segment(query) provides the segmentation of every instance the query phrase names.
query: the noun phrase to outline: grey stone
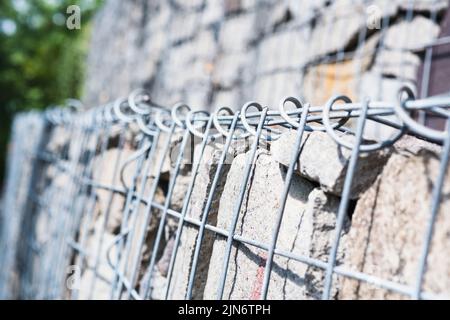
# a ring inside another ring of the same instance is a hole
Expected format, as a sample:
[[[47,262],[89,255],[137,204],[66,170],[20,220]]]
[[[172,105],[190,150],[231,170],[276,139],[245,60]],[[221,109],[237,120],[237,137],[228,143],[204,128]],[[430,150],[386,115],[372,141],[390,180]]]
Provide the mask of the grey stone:
[[[153,279],[152,280],[152,284],[150,294],[150,300],[164,300],[165,296],[165,292],[167,285],[167,278],[160,273],[159,270],[154,270],[152,275]],[[139,292],[141,296],[144,296],[147,292],[149,278],[151,273],[147,271],[144,276],[141,283]]]
[[[111,291],[111,287],[110,283],[114,280],[115,275],[112,269],[109,265],[106,259],[109,245],[115,241],[115,234],[105,230],[103,234],[103,243],[100,249],[100,238],[102,229],[103,219],[99,219],[94,224],[87,241],[86,246],[89,250],[91,254],[85,259],[85,264],[86,264],[80,279],[80,286],[78,299],[84,300],[90,298],[90,289],[95,276],[96,277],[94,289],[92,293],[92,299],[97,300],[106,300],[110,299]],[[97,277],[92,269],[95,265],[97,251],[99,255],[99,262],[97,268],[97,274],[102,277]],[[113,258],[117,254],[114,247],[110,253]]]
[[[192,85],[193,82],[208,83],[212,70],[212,60],[216,53],[216,43],[212,31],[201,31],[192,40],[181,44],[172,48],[169,53],[167,60],[164,64],[163,82],[165,87],[171,90],[175,89],[178,90],[182,89],[187,85]],[[179,71],[183,69],[183,73]]]
[[[334,229],[336,213],[339,202],[337,198],[326,194],[313,186],[310,182],[297,176],[294,176],[288,197],[277,245],[279,249],[326,261]],[[285,182],[285,172],[266,151],[258,151],[255,168],[252,174],[238,219],[236,230],[237,235],[266,244],[270,243],[273,226],[280,203],[281,192]],[[225,285],[224,299],[259,299],[261,294],[267,251],[246,244],[235,242],[232,248]],[[323,272],[312,267],[276,255],[269,288],[268,299],[309,299],[318,298],[323,284]],[[220,203],[217,226],[228,230],[239,191],[247,154],[236,157],[230,170]],[[226,239],[217,235],[214,244],[204,296],[205,299],[215,299],[221,275],[226,243]]]
[[[199,85],[195,88],[191,88],[187,87],[184,91],[184,97],[183,101],[190,106],[192,110],[198,111],[208,109],[211,92],[211,88],[209,84],[204,83]]]
[[[415,11],[441,11],[447,8],[448,6],[448,1],[446,0],[416,0],[413,2],[409,2],[399,1],[400,8],[408,10],[412,9],[411,8]]]
[[[221,0],[212,0],[205,2],[206,6],[203,12],[202,20],[202,24],[206,25],[210,25],[218,22],[224,18],[224,13],[225,9],[223,5],[223,1]]]
[[[109,208],[109,215],[106,227],[109,233],[114,233],[120,226],[122,219],[126,196],[118,193],[112,193],[109,190],[97,188],[96,191],[97,202],[96,200],[96,211],[98,216],[104,216]],[[129,149],[125,149],[121,150],[117,149],[109,149],[101,156],[105,165],[102,166],[102,175],[97,178],[98,183],[106,186],[110,185],[114,186],[119,185],[119,175],[114,172],[117,159],[121,160],[121,164],[134,153]],[[133,164],[126,168],[124,175],[126,183],[131,183],[133,174],[136,168]],[[111,198],[111,204],[109,202]]]
[[[396,152],[390,159],[374,185],[364,193],[358,202],[352,220],[352,224],[346,248],[345,266],[352,270],[358,271],[413,288],[416,282],[420,255],[430,215],[430,209],[432,186],[438,173],[439,161],[436,154],[426,149],[422,149],[414,154],[410,152]],[[450,200],[444,196],[441,202],[435,225],[434,232],[428,257],[428,267],[424,277],[423,289],[426,293],[448,298],[450,294],[450,256],[442,253],[447,252],[450,230],[450,220],[446,214],[450,209]],[[340,299],[407,299],[407,296],[385,289],[349,278],[343,278]],[[450,193],[450,181],[447,174],[443,190],[444,195]]]
[[[257,39],[255,20],[256,22],[256,14],[253,12],[244,14],[231,17],[225,21],[221,27],[220,31],[219,40],[219,44],[221,48],[224,52],[241,52],[247,50],[250,44]]]
[[[325,63],[310,66],[306,71],[303,79],[302,92],[306,99],[311,103],[320,105],[326,103],[330,97],[336,94],[344,94],[353,100],[357,100],[359,95],[360,84],[362,76],[372,65],[373,60],[377,45],[380,39],[380,34],[375,34],[368,39],[364,44],[357,49],[353,58],[349,60],[343,58],[335,62]]]
[[[403,152],[407,152],[411,153],[415,155],[419,155],[423,150],[427,150],[433,153],[438,154],[442,153],[442,146],[437,144],[420,139],[414,137],[409,135],[405,135],[398,141],[394,145],[395,150],[400,153]]]
[[[397,103],[399,90],[406,85],[414,92],[416,92],[415,84],[406,82],[399,79],[383,77],[379,70],[373,69],[362,76],[360,88],[360,93],[358,101],[361,101],[365,98],[369,98],[373,101],[384,101],[393,103]],[[388,139],[398,132],[399,130],[374,121],[366,121],[364,133],[365,138],[379,141]],[[382,117],[394,123],[400,124],[399,120],[395,115]]]
[[[339,146],[327,133],[315,131],[305,137],[302,149],[296,168],[296,172],[307,179],[314,181],[320,184],[324,191],[341,196],[351,154],[351,150]],[[357,164],[354,178],[351,190],[351,198],[356,198],[374,182],[378,174],[380,173],[390,154],[390,150],[384,150],[373,152],[360,154]],[[286,132],[279,140],[272,142],[271,151],[275,160],[286,166],[290,163],[292,148],[295,142],[295,132]],[[353,141],[353,137],[349,135],[337,134],[347,141]]]
[[[375,62],[372,70],[376,70],[380,72],[384,76],[388,76],[411,81],[415,81],[417,77],[417,71],[420,64],[420,58],[416,55],[412,53],[408,52],[395,51],[387,50],[380,50],[375,58]]]
[[[309,53],[311,57],[317,57],[344,49],[351,44],[354,39],[358,39],[358,35],[363,29],[367,27],[367,5],[361,1],[356,2],[349,0],[339,0],[334,2],[325,9],[321,19],[313,30],[309,44]],[[376,5],[380,13],[381,17],[394,16],[397,12],[397,4],[393,1],[378,0],[380,1],[373,1],[372,5]]]
[[[250,67],[254,54],[253,52],[240,52],[238,53],[222,54],[218,56],[214,66],[212,78],[213,84],[223,89],[231,89],[236,86],[248,79],[251,73]]]
[[[229,107],[233,110],[238,110],[242,107],[243,103],[243,102],[240,98],[239,91],[236,87],[235,89],[229,90],[220,90],[214,92],[214,96],[211,105],[213,106],[213,110],[215,110],[219,108],[220,107],[225,106]]]
[[[320,9],[324,7],[327,2],[327,0],[310,0],[302,1],[292,0],[288,0],[287,2],[290,12],[296,17],[300,18],[304,18],[306,14],[310,14],[313,12],[312,11]]]
[[[381,101],[379,100],[390,102],[392,103],[398,101],[398,94],[401,87],[407,85],[414,93],[417,91],[415,85],[411,82],[406,82],[399,79],[391,78],[383,76],[380,69],[375,68],[370,71],[363,74],[361,78],[359,101],[366,97],[367,97],[374,101]]]
[[[387,30],[384,41],[384,45],[390,49],[397,50],[404,49],[413,51],[417,50],[421,50],[427,45],[437,38],[440,30],[439,25],[435,23],[431,20],[421,16],[416,16],[410,21],[403,21],[394,25]],[[414,33],[410,31],[414,29]]]
[[[259,52],[257,70],[258,75],[261,74],[277,71],[292,71],[297,70],[303,66],[307,61],[307,55],[304,53],[308,51],[309,44],[306,39],[299,32],[293,31],[284,31],[269,35],[262,40],[259,46]]]
[[[221,146],[206,145],[194,186],[190,201],[187,216],[201,221],[206,203],[217,168],[218,161],[221,154]],[[198,228],[186,223],[183,230],[174,267],[172,281],[169,296],[170,299],[184,299],[187,292],[188,281],[192,265],[192,261],[198,235]],[[211,255],[213,240],[213,235],[206,231],[204,235],[197,268],[192,295],[193,299],[202,299],[208,271],[209,261]],[[229,161],[222,168],[221,175],[218,182],[210,209],[208,213],[207,224],[216,225],[219,202],[230,166]],[[199,161],[198,157],[200,149],[196,149],[197,156],[196,161]],[[233,157],[232,152],[226,156]]]
[[[171,43],[176,43],[181,41],[185,41],[193,37],[198,30],[201,23],[201,12],[191,11],[180,11],[179,13],[171,16],[170,23],[168,24],[169,32],[169,38]]]
[[[160,171],[162,180],[169,180],[169,175],[172,174],[175,168],[178,157],[179,156],[185,130],[177,129],[170,138],[170,142],[168,148],[167,146],[169,134],[165,132],[161,132],[160,137],[156,144],[156,149],[153,154],[153,158],[151,159],[150,168],[148,174],[149,178],[155,178]],[[184,148],[180,168],[181,174],[186,174],[189,170],[191,166],[193,149],[192,145],[197,145],[200,141],[196,138],[194,140],[190,134],[187,138],[185,149]],[[159,168],[162,162],[161,171]]]
[[[280,102],[287,96],[298,96],[298,92],[300,91],[301,75],[297,72],[285,72],[281,73],[277,73],[261,77],[255,82],[253,87],[254,101],[257,101],[263,105],[267,106],[271,109],[277,109]]]

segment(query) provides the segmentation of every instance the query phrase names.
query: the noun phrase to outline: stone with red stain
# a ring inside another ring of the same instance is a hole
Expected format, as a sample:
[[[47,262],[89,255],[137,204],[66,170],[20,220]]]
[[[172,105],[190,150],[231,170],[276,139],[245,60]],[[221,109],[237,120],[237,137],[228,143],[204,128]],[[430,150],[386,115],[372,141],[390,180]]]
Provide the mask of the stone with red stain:
[[[325,193],[303,178],[294,175],[287,200],[283,220],[276,248],[299,255],[304,255],[326,261],[328,256],[331,240],[334,235],[335,218],[339,202],[338,198]],[[256,167],[252,172],[238,219],[235,234],[268,245],[271,240],[272,231],[281,201],[281,195],[285,181],[285,169],[265,151],[259,150],[257,154]],[[244,243],[235,242],[231,251],[223,299],[257,299],[261,297],[267,255],[267,251]],[[320,298],[324,272],[287,258],[275,255],[268,295],[268,299],[309,299]],[[220,203],[217,226],[228,230],[235,204],[237,200],[248,153],[236,157],[230,170]],[[204,295],[204,299],[215,299],[218,288],[225,254],[226,240],[223,236],[216,235]]]
[[[439,170],[439,155],[432,151],[433,146],[424,144],[420,147],[415,143],[410,147],[404,147],[408,142],[404,141],[389,160],[376,182],[359,200],[352,218],[352,224],[346,244],[345,264],[347,268],[413,288],[416,284],[419,261],[427,226],[429,222],[433,186]],[[447,300],[450,296],[450,257],[447,253],[450,239],[450,200],[448,196],[450,192],[450,177],[447,173],[442,192],[443,196],[435,224],[434,232],[427,260],[429,266],[424,276],[423,291],[429,294],[435,294]],[[342,290],[338,296],[342,299],[407,299],[408,296],[345,277],[342,281]]]

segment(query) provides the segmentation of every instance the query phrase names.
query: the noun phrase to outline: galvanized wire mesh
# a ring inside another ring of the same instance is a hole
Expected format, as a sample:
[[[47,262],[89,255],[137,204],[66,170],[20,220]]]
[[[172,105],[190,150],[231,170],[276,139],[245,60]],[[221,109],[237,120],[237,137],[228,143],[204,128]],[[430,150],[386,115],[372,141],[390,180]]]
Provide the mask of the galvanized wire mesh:
[[[237,257],[234,252],[256,247],[264,258],[259,262],[258,287],[249,298],[269,298],[280,259],[320,271],[321,290],[310,298],[337,298],[336,291],[342,278],[352,278],[404,297],[425,299],[448,298],[448,293],[426,291],[423,287],[433,230],[442,199],[450,149],[448,122],[449,95],[427,97],[433,47],[449,43],[447,38],[433,39],[421,49],[425,54],[419,97],[416,101],[412,89],[400,88],[398,99],[386,98],[383,90],[378,90],[378,97],[371,99],[357,79],[350,84],[336,71],[331,89],[327,78],[329,72],[314,67],[333,61],[360,65],[370,29],[362,28],[354,47],[325,52],[324,59],[293,70],[303,75],[302,91],[308,104],[294,97],[286,97],[278,106],[268,103],[249,102],[237,111],[223,107],[212,113],[191,110],[186,104],[177,104],[170,108],[153,103],[148,94],[140,90],[111,104],[85,110],[71,100],[68,107],[20,115],[15,122],[2,219],[0,260],[3,264],[0,279],[1,298],[18,297],[28,299],[171,299],[179,297],[190,299],[211,298],[205,295],[206,277],[216,272],[214,298],[229,298],[230,259]],[[442,145],[439,169],[433,181],[430,211],[418,258],[414,283],[407,284],[349,268],[339,263],[340,245],[349,209],[352,205],[351,190],[356,168],[362,156],[390,147],[407,134]],[[351,152],[338,207],[332,240],[324,260],[300,254],[278,246],[285,208],[305,135],[314,131],[324,131],[338,146]],[[280,198],[273,221],[264,226],[269,241],[258,241],[237,231],[247,223],[239,216],[250,191],[259,151],[267,149],[287,130],[295,134],[282,190],[270,190]],[[230,168],[233,153],[246,153],[240,179],[225,228],[219,224],[211,209],[221,201],[224,179]],[[336,31],[343,36],[345,27],[330,17],[322,18],[316,11],[318,21],[331,30],[323,44],[331,42]],[[223,248],[217,252],[222,265],[216,270],[207,270],[212,248],[220,240]],[[423,125],[428,117],[438,118],[447,123],[446,130],[440,131]],[[377,142],[368,143],[364,135],[369,126],[384,133]],[[414,1],[404,8],[406,20],[412,20],[416,14]],[[207,166],[210,181],[204,181],[202,173]],[[351,141],[341,139],[340,133],[351,135]],[[385,30],[390,21],[382,21],[381,30]],[[342,92],[347,95],[329,96],[332,92]],[[366,23],[366,12],[361,15],[361,23]],[[407,54],[410,50],[400,47],[399,52]],[[374,51],[384,49],[379,41]],[[362,71],[355,66],[356,74],[362,76]],[[316,55],[320,47],[311,49]],[[431,20],[438,16],[431,11]],[[184,281],[178,278],[183,272]]]
[[[8,262],[15,253],[21,258],[20,273],[21,297],[34,298],[92,297],[100,284],[109,291],[110,298],[150,298],[153,275],[164,245],[170,251],[166,275],[167,281],[162,298],[170,298],[170,284],[182,232],[189,226],[198,228],[186,294],[186,298],[192,298],[202,241],[207,232],[226,239],[223,263],[217,297],[222,298],[231,249],[236,242],[259,248],[267,252],[261,297],[265,298],[268,293],[273,259],[277,255],[324,270],[325,276],[323,298],[329,298],[333,283],[333,274],[369,282],[386,289],[417,298],[436,298],[433,294],[421,290],[433,225],[439,206],[443,181],[448,164],[449,142],[448,131],[440,132],[421,127],[407,115],[413,110],[430,110],[441,116],[446,114],[450,100],[447,96],[422,100],[405,100],[396,106],[377,102],[335,104],[341,97],[334,98],[324,107],[310,107],[291,97],[285,101],[294,102],[299,107],[286,113],[283,102],[280,111],[270,111],[256,103],[246,104],[240,112],[223,115],[225,108],[211,115],[191,111],[181,118],[180,112],[188,106],[178,104],[171,112],[148,104],[120,101],[115,106],[78,113],[65,110],[54,110],[43,115],[27,115],[22,124],[41,123],[40,134],[57,135],[54,145],[35,145],[35,150],[31,152],[32,173],[18,172],[27,167],[24,162],[10,163],[10,190],[4,217],[8,222],[4,224],[2,262]],[[423,245],[417,281],[412,288],[394,282],[350,270],[336,264],[339,241],[350,199],[349,194],[355,166],[361,153],[370,152],[389,146],[406,132],[443,143],[440,171],[434,186],[429,225]],[[352,153],[337,217],[336,234],[327,260],[323,261],[277,249],[276,245],[282,219],[284,206],[282,201],[275,225],[268,226],[272,241],[263,243],[240,236],[236,231],[237,219],[255,162],[255,156],[263,141],[272,141],[284,127],[296,131],[295,147],[286,177],[285,190],[279,190],[282,199],[286,200],[304,132],[312,130],[324,130],[344,148],[350,148]],[[250,139],[250,149],[248,153],[239,194],[228,230],[208,224],[208,213],[233,139]],[[225,137],[201,217],[191,217],[187,214],[204,150],[211,141]],[[398,132],[394,138],[369,145],[362,144],[363,127],[367,119],[381,119],[394,114],[403,122],[404,126],[392,125]],[[188,187],[183,195],[182,207],[177,210],[170,206],[178,178],[187,176]],[[21,185],[20,177],[34,180],[25,194],[27,198],[25,203],[34,209],[22,210],[16,207],[21,193],[14,188]],[[335,133],[342,131],[354,133],[354,143],[343,142]],[[103,169],[107,167],[105,160],[114,168],[114,175],[105,175],[114,181],[102,181]],[[90,280],[75,290],[67,290],[78,284],[75,278],[70,277],[82,275]],[[345,127],[343,123],[352,118],[358,119],[356,132]],[[162,178],[166,157],[174,158],[167,177]],[[115,231],[108,231],[109,219],[120,219]],[[22,146],[31,139],[19,135],[14,148]],[[157,197],[163,178],[166,182],[165,197]],[[179,136],[177,152],[170,151],[174,135]],[[191,142],[197,145],[196,159],[191,161]],[[136,134],[131,140],[126,135],[137,122]],[[71,138],[68,145],[58,145],[56,140],[64,141],[64,134]],[[51,179],[50,187],[38,189],[44,179]],[[167,246],[167,231],[174,236],[172,246]],[[134,113],[124,114],[121,108],[133,106]],[[12,251],[14,241],[21,243],[17,252]],[[260,111],[248,113],[249,107],[257,107]],[[101,273],[110,268],[115,272],[106,272],[110,278]],[[121,198],[122,204],[117,207],[117,197]],[[152,232],[152,242],[145,238]],[[3,289],[8,282],[5,278],[2,282]],[[99,203],[107,206],[100,209]]]

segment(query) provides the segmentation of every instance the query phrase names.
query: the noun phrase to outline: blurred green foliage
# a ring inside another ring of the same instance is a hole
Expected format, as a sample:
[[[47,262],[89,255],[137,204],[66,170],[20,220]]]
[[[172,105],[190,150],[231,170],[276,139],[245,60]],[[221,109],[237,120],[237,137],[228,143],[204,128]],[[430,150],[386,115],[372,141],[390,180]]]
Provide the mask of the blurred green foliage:
[[[0,5],[0,183],[2,185],[7,145],[9,138],[10,127],[14,114],[21,111],[32,109],[43,109],[50,105],[61,103],[67,98],[80,98],[82,91],[86,56],[90,31],[90,21],[96,10],[101,4],[101,0],[1,0]],[[69,30],[66,25],[66,20],[70,15],[66,9],[71,5],[78,5],[81,10],[81,29]]]

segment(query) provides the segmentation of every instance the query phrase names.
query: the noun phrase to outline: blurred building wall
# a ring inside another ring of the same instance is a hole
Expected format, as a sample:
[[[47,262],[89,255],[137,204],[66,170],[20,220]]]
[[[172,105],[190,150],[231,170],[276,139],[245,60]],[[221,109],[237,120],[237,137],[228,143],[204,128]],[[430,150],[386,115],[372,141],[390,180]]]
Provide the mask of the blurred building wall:
[[[372,1],[352,0],[301,0],[276,1],[272,0],[182,0],[136,0],[130,1],[108,0],[95,19],[84,99],[89,106],[104,103],[128,94],[131,90],[141,87],[148,88],[154,101],[167,106],[179,101],[187,102],[192,108],[212,110],[220,106],[227,106],[238,110],[246,101],[255,100],[274,109],[285,95],[293,95],[315,104],[324,103],[332,94],[343,93],[356,100],[368,96],[375,100],[395,101],[400,85],[409,85],[418,95],[417,86],[423,79],[418,76],[418,68],[424,61],[428,45],[436,39],[440,31],[439,24],[448,6],[448,1],[376,0]]]

